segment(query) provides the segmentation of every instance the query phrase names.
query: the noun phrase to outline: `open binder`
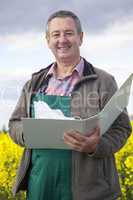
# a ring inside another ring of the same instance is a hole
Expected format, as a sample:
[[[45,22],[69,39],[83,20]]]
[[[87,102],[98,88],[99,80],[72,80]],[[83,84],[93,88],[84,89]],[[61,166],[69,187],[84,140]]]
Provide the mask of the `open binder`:
[[[97,126],[101,127],[100,128],[100,134],[103,135],[111,126],[116,119],[120,114],[127,107],[129,100],[131,87],[133,78],[133,74],[131,74],[123,84],[115,93],[108,102],[105,106],[98,114],[86,119],[68,119],[70,118],[64,119],[42,119],[24,118],[22,119],[23,127],[23,131],[25,143],[26,147],[31,148],[43,148],[64,149],[69,149],[70,147],[64,143],[63,139],[63,135],[65,131],[67,131],[71,129],[75,129],[79,131],[82,134],[87,133],[93,129]]]

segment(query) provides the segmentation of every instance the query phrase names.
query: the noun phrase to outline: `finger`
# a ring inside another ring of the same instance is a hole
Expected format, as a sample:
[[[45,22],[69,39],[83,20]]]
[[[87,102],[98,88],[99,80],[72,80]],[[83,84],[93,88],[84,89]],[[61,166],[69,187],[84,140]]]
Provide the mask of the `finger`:
[[[78,146],[80,145],[80,142],[79,141],[69,134],[66,134],[65,132],[64,137],[64,141],[67,143],[69,143],[73,145]]]
[[[73,144],[69,142],[64,142],[68,145],[69,145],[72,150],[80,151],[81,147],[77,145]]]
[[[67,133],[64,133],[75,139],[79,141],[80,142],[84,142],[86,139],[86,137],[79,132],[75,130],[75,131]]]
[[[97,129],[96,127],[93,135],[96,136],[100,136],[100,128],[98,126]]]
[[[100,129],[101,128],[97,127],[92,130],[86,133],[85,135],[89,137],[93,137],[97,135],[100,135]]]
[[[69,135],[80,142],[84,142],[86,140],[85,136],[82,135],[77,133],[73,133]]]

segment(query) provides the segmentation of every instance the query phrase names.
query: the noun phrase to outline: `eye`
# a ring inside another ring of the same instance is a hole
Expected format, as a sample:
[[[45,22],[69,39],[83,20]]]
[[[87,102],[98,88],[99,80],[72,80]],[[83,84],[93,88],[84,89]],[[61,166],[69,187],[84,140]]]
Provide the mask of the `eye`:
[[[73,32],[66,32],[65,35],[70,36],[74,35],[73,34]]]
[[[53,38],[57,38],[61,35],[58,33],[53,33],[52,36]]]

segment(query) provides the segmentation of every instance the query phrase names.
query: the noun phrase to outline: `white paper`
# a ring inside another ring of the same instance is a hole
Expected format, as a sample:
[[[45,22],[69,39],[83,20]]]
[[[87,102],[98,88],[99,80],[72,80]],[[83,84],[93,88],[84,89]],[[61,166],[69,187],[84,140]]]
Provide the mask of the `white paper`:
[[[70,117],[68,117],[64,116],[63,112],[61,110],[57,109],[51,109],[47,103],[42,101],[37,101],[39,102],[34,102],[34,106],[35,116],[36,119],[67,119],[74,120],[74,118]]]

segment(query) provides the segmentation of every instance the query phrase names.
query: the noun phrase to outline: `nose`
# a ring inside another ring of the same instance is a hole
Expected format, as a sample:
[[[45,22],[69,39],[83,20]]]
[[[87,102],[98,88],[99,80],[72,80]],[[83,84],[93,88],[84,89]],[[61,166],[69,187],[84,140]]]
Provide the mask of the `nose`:
[[[60,43],[65,42],[67,41],[67,38],[65,34],[63,33],[61,33],[59,38],[59,42],[62,42]]]

